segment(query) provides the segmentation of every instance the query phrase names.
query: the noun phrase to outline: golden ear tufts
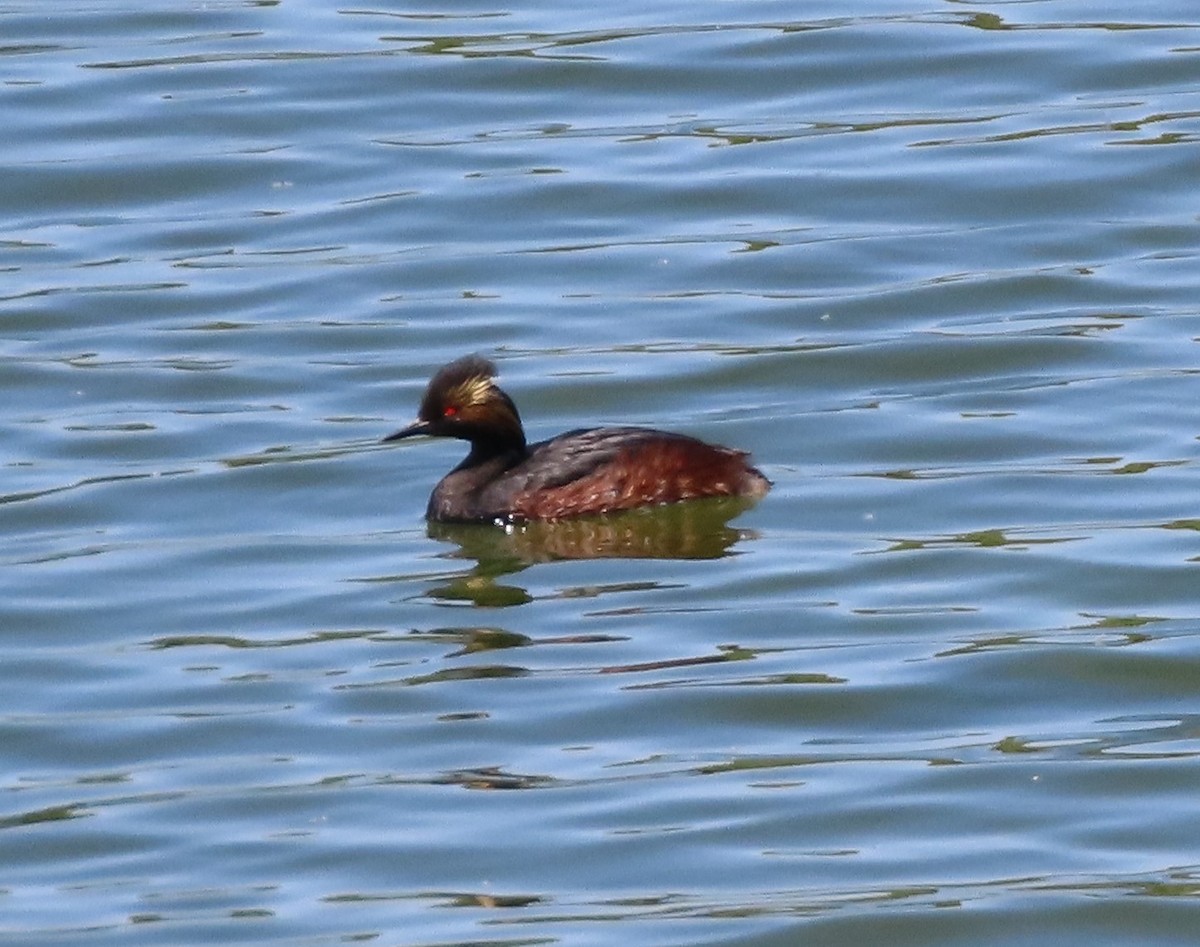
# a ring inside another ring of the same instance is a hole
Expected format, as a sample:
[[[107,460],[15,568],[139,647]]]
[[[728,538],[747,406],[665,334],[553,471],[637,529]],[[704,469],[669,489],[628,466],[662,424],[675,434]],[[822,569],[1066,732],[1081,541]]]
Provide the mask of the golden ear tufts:
[[[466,379],[455,389],[453,401],[464,406],[471,405],[481,405],[486,403],[490,400],[495,386],[491,378],[484,375],[477,375]]]

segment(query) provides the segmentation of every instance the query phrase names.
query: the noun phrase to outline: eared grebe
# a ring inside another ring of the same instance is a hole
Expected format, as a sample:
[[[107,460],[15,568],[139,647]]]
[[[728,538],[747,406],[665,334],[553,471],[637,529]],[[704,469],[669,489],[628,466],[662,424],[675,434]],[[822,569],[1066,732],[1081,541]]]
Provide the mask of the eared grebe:
[[[415,423],[384,438],[387,442],[417,435],[452,437],[470,441],[471,448],[467,458],[439,482],[432,493],[425,515],[435,521],[496,521],[547,520],[617,511],[690,499],[721,496],[762,497],[771,483],[746,461],[747,454],[682,435],[637,427],[580,429],[528,446],[517,409],[511,398],[492,381],[497,371],[492,361],[470,355],[447,365],[436,373],[425,391]]]

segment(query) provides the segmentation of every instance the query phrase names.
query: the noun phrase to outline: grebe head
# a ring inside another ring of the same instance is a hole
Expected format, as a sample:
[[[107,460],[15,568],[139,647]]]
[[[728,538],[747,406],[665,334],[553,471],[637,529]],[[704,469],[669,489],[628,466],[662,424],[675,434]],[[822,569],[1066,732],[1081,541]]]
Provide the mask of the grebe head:
[[[492,362],[476,355],[461,358],[445,366],[435,374],[424,393],[416,422],[385,437],[385,443],[417,435],[452,437],[470,441],[474,447],[495,451],[524,450],[526,446],[524,431],[517,408],[509,396],[493,382],[498,370]]]

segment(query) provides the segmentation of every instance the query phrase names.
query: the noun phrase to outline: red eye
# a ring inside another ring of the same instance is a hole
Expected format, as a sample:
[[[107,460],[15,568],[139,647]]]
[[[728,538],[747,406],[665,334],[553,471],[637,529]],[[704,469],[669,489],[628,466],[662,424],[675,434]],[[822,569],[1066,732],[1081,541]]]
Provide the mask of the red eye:
[[[459,413],[459,409],[455,405],[445,406],[443,413],[443,417],[448,418],[454,417]]]

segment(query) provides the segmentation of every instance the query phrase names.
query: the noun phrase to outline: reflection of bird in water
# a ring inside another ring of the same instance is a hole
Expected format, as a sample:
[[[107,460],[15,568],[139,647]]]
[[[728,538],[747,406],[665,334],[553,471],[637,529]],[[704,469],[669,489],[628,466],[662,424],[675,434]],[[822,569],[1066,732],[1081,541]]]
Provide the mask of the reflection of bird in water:
[[[514,575],[535,564],[556,561],[594,559],[656,559],[697,560],[722,558],[739,541],[757,538],[757,531],[729,526],[729,521],[749,507],[750,499],[724,497],[582,518],[512,524],[501,530],[485,524],[430,522],[427,533],[431,538],[455,544],[458,548],[445,554],[447,559],[476,561],[469,571],[433,586],[426,594],[439,601],[466,601],[493,607],[524,604],[531,600],[530,592],[516,583],[502,581],[501,576]],[[660,582],[635,580],[602,586],[602,590],[582,587],[561,591],[563,596],[585,596],[604,591],[648,591],[660,586]]]
[[[753,505],[749,499],[725,497],[655,508],[642,508],[599,516],[517,524],[505,530],[486,529],[477,524],[429,523],[429,537],[459,544],[462,556],[485,562],[508,562],[516,569],[533,563],[560,560],[611,558],[650,559],[718,559],[739,540],[755,537],[754,531],[728,526],[729,521]]]

